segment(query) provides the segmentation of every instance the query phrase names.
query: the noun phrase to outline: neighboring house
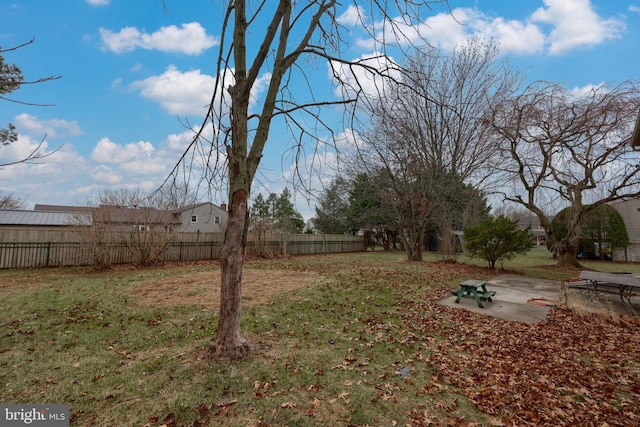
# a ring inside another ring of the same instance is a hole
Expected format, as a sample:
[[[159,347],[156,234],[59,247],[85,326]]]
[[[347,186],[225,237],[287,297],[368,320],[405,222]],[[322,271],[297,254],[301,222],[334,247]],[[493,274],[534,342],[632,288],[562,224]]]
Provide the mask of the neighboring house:
[[[620,200],[609,203],[620,213],[625,224],[629,240],[629,245],[625,248],[613,248],[612,253],[612,259],[615,261],[625,261],[640,262],[640,198],[633,198],[631,199]]]
[[[47,205],[35,204],[34,212],[66,212],[73,220],[79,213],[90,215],[94,224],[110,224],[122,230],[129,230],[148,231],[153,230],[180,232],[223,232],[226,226],[227,218],[226,205],[217,206],[207,202],[188,206],[175,210],[166,210],[143,207],[128,207],[104,205],[93,207]]]
[[[84,213],[57,211],[40,211],[18,210],[0,210],[0,227],[7,228],[24,228],[33,229],[34,227],[43,228],[55,229],[72,225],[79,225],[90,226],[92,223],[91,215]]]
[[[529,228],[532,236],[532,239],[535,245],[542,245],[546,244],[546,233],[543,226],[540,223],[539,219],[536,215],[532,215],[520,219],[518,222],[518,226],[520,230],[524,230]]]
[[[24,210],[0,210],[0,243],[14,242],[41,242],[56,241],[60,238],[59,232],[68,230],[71,224],[82,225],[88,227],[92,226],[92,221],[91,216],[87,214],[66,212],[40,212]]]
[[[102,205],[95,207],[62,206],[54,205],[44,205],[36,204],[33,210],[38,212],[59,211],[57,212],[81,213],[90,215],[94,226],[101,224],[109,225],[110,228],[122,231],[172,231],[179,223],[176,216],[170,211],[144,207],[139,208],[107,205]]]
[[[226,209],[226,205],[217,206],[207,202],[207,203],[194,204],[175,211],[173,212],[179,219],[179,224],[175,227],[174,231],[181,232],[224,232],[227,223],[228,213]]]

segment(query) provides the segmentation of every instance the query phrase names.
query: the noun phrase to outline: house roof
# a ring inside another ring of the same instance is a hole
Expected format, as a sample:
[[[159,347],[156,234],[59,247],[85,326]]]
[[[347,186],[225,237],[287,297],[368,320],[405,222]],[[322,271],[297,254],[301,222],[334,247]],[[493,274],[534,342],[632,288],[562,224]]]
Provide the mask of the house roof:
[[[85,206],[75,206],[57,205],[35,204],[34,211],[62,212],[71,212],[75,213],[80,212],[90,212],[92,208]]]
[[[32,211],[25,210],[0,210],[0,225],[23,226],[61,226],[84,225],[92,225],[91,216],[85,213],[69,212]]]
[[[540,221],[538,217],[535,215],[530,215],[519,219],[518,224],[522,226],[535,225],[540,225]]]
[[[149,207],[144,207],[136,208],[120,206],[102,205],[98,207],[51,205],[36,204],[33,210],[41,212],[57,212],[76,213],[81,212],[91,214],[94,222],[98,222],[128,224],[180,224],[180,219],[176,218],[173,211],[167,210],[162,210]]]
[[[213,208],[219,209],[223,211],[226,211],[226,209],[220,206],[217,206],[210,202],[202,202],[204,203],[191,204],[175,210],[174,212],[179,213],[183,213],[187,211],[193,210],[199,207],[204,206],[209,206]]]

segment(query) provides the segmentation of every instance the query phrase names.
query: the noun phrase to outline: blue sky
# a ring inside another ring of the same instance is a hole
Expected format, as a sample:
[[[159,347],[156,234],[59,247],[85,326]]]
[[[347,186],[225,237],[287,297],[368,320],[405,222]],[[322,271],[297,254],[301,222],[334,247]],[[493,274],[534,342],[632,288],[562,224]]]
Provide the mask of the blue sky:
[[[34,204],[84,204],[101,190],[126,187],[151,191],[162,181],[190,139],[184,122],[199,123],[212,92],[224,2],[207,0],[166,1],[167,11],[160,0],[66,0],[55,2],[32,0],[8,0],[0,3],[0,46],[5,49],[35,39],[34,44],[4,54],[6,62],[18,64],[28,81],[51,75],[62,75],[61,80],[25,86],[8,97],[28,103],[55,104],[48,107],[29,106],[0,100],[0,126],[15,123],[20,134],[19,141],[0,150],[0,164],[25,155],[46,135],[45,150],[61,149],[38,164],[12,166],[0,171],[0,190],[26,198],[28,209]],[[558,81],[573,89],[640,79],[640,0],[461,0],[450,0],[452,14],[437,6],[416,29],[446,51],[472,34],[495,38],[514,67],[531,80]],[[254,193],[281,192],[292,177],[291,164],[284,156],[288,139],[282,128],[274,127]],[[348,35],[345,57],[357,58],[372,54],[371,44],[362,31],[353,30]],[[320,64],[311,75],[313,85],[331,92],[331,82]],[[314,215],[314,202],[301,195],[295,197],[298,209],[307,219]],[[224,194],[213,193],[213,203],[227,202]],[[349,22],[349,11],[345,8],[342,22]],[[321,183],[311,180],[311,185],[319,190]],[[323,157],[330,163],[333,156]]]

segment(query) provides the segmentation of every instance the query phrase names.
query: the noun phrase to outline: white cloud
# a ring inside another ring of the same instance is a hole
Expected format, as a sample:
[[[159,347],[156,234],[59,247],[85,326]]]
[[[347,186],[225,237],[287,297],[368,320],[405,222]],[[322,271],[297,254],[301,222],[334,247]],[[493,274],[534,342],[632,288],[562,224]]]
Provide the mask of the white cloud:
[[[85,0],[88,4],[95,7],[100,6],[108,6],[111,0]]]
[[[170,134],[167,138],[167,147],[171,150],[182,152],[187,148],[192,141],[194,137],[194,131],[186,131],[179,134]]]
[[[115,53],[120,53],[132,51],[141,44],[141,33],[135,27],[125,27],[117,33],[111,31],[103,28],[98,29],[102,40],[104,50],[109,50]]]
[[[82,131],[76,121],[69,121],[58,119],[42,120],[35,116],[23,113],[15,117],[15,124],[19,133],[28,133],[32,135],[40,135],[40,137],[58,138],[72,136],[77,136],[82,134]]]
[[[471,36],[478,36],[488,40],[495,40],[500,46],[502,53],[537,54],[546,51],[553,55],[561,54],[576,48],[595,45],[614,38],[618,38],[625,29],[625,24],[621,19],[601,17],[592,7],[591,0],[543,0],[544,6],[539,8],[530,16],[520,20],[489,16],[474,8],[456,8],[450,12],[437,14],[429,17],[421,23],[407,23],[400,18],[372,25],[378,28],[384,28],[384,33],[377,32],[376,39],[393,43],[419,45],[427,42],[446,51],[451,51]],[[358,47],[370,50],[376,50],[376,41],[370,38],[355,38]],[[630,6],[628,10],[640,13],[640,7]],[[345,12],[345,22],[353,14]],[[546,33],[544,28],[551,32]]]
[[[368,33],[364,38],[356,38],[356,46],[371,51],[377,51],[382,43],[389,45],[397,44],[404,45],[411,44],[422,45],[427,41],[433,45],[438,45],[447,49],[451,49],[467,37],[465,30],[458,21],[452,19],[449,13],[443,14],[428,17],[424,22],[418,24],[407,22],[402,18],[398,18],[381,22],[366,23],[369,27],[368,31],[375,30],[375,39],[371,38]],[[472,9],[456,9],[462,13],[472,12]]]
[[[95,182],[111,185],[116,185],[122,183],[122,176],[115,170],[111,167],[106,165],[98,165],[91,170],[91,177]]]
[[[359,93],[371,98],[377,98],[384,90],[384,79],[381,75],[397,78],[399,77],[398,67],[392,58],[378,54],[368,54],[354,61],[360,65],[350,66],[343,63],[334,62],[330,62],[328,68],[329,76],[334,83],[335,87],[334,94],[339,97],[353,97]]]
[[[501,52],[505,53],[528,54],[534,54],[542,52],[545,41],[545,37],[541,30],[535,25],[529,22],[525,22],[514,20],[505,20],[500,17],[489,20],[484,17],[480,17],[472,23],[475,30],[475,34],[481,36],[487,40],[495,40],[500,46]]]
[[[115,143],[105,136],[97,144],[90,156],[91,160],[101,163],[107,163],[122,164],[136,160],[148,160],[152,155],[154,151],[153,145],[149,142],[143,142],[143,141],[121,145]]]
[[[421,26],[416,26],[413,32],[410,27],[404,30],[404,34],[414,34],[408,38],[414,43],[418,37],[425,37],[428,42],[435,46],[439,46],[446,50],[451,50],[464,41],[468,36],[465,30],[465,26],[459,24],[469,19],[477,13],[471,9],[456,9],[453,13],[456,19],[451,19],[451,15],[447,13],[441,13],[434,16],[430,16]]]
[[[119,77],[113,81],[111,85],[111,89],[115,89],[121,86],[122,82],[123,82],[123,78]]]
[[[343,25],[348,26],[356,26],[360,24],[366,18],[362,7],[355,5],[350,5],[344,13],[337,18],[337,22]]]
[[[628,9],[631,13],[632,12],[640,14],[640,6],[630,5]]]
[[[143,80],[135,82],[131,85],[134,89],[140,89],[142,97],[159,102],[166,111],[172,114],[204,114],[211,100],[211,96],[215,85],[215,79],[209,75],[201,74],[200,70],[195,70],[184,72],[180,71],[171,64],[163,74],[156,76],[149,77]]]
[[[516,20],[507,20],[501,17],[490,17],[476,9],[468,8],[458,8],[449,13],[442,13],[429,17],[423,22],[417,25],[411,25],[399,19],[384,24],[386,31],[385,35],[378,34],[378,39],[393,40],[401,44],[411,43],[417,45],[427,42],[446,51],[452,51],[457,46],[463,43],[471,36],[478,36],[487,40],[495,40],[500,46],[503,53],[529,54],[541,52],[544,46],[545,38],[541,30],[532,22]],[[375,46],[375,41],[368,39],[358,39],[357,43],[359,47],[373,49]],[[383,24],[375,24],[379,27]]]
[[[569,93],[576,98],[581,97],[592,94],[599,91],[608,91],[607,86],[602,82],[599,84],[590,84],[580,87],[575,87],[569,90]]]
[[[17,164],[0,169],[0,179],[3,189],[14,191],[19,195],[37,203],[60,203],[59,201],[69,197],[70,189],[86,178],[86,161],[74,151],[70,144],[62,145],[54,154],[45,140],[40,149],[43,154],[53,154],[28,164]],[[0,163],[4,163],[8,160],[18,160],[23,158],[34,150],[40,141],[24,135],[20,135],[17,141],[0,149]]]
[[[545,7],[538,8],[531,17],[532,21],[552,25],[553,29],[548,37],[550,45],[549,52],[555,55],[564,53],[575,48],[595,45],[612,38],[618,38],[625,28],[625,24],[621,20],[613,18],[603,19],[593,9],[590,0],[543,0]]]
[[[72,144],[66,143],[50,156],[29,164],[19,164],[0,169],[0,181],[4,190],[14,192],[32,203],[67,204],[84,204],[100,192],[110,188],[126,188],[152,191],[161,183],[191,140],[193,134],[189,131],[179,135],[172,135],[155,147],[151,142],[143,141],[119,144],[106,137],[97,142],[88,158],[84,158],[75,151]],[[18,141],[0,149],[0,163],[7,163],[22,159],[31,153],[38,145],[41,139],[20,133]],[[45,141],[40,149],[43,154],[51,153],[52,143]],[[201,163],[195,158],[194,171]]]
[[[28,157],[37,149],[40,140],[33,140],[29,135],[18,134],[18,140],[6,146],[0,146],[0,164],[7,164],[19,161]],[[48,143],[45,139],[40,148],[40,153],[47,153]],[[14,166],[11,167],[13,171]]]
[[[115,53],[121,53],[133,51],[137,48],[167,52],[178,52],[190,55],[198,55],[219,43],[218,38],[206,34],[206,30],[197,22],[183,24],[180,28],[174,25],[163,27],[152,33],[142,32],[134,27],[124,27],[118,33],[101,27],[99,31],[102,41],[104,50],[109,50]]]
[[[205,114],[211,101],[216,81],[214,77],[205,74],[201,74],[200,70],[194,70],[183,72],[171,64],[163,74],[149,77],[131,84],[131,88],[139,90],[143,97],[159,102],[166,111],[172,114],[197,115],[201,116]],[[267,72],[257,77],[251,91],[250,110],[260,104],[260,95],[267,89],[271,79],[271,73]],[[227,98],[227,88],[234,84],[233,69],[226,71],[224,76],[220,79],[215,104],[219,106],[222,93]],[[223,103],[225,107],[229,105],[229,100],[225,99]]]
[[[543,49],[545,38],[541,30],[535,25],[530,22],[515,20],[507,20],[501,17],[490,17],[475,9],[465,8],[459,8],[454,10],[449,14],[442,13],[427,19],[420,33],[433,45],[437,46],[447,51],[451,51],[457,46],[463,43],[471,36],[478,36],[486,40],[495,40],[499,45],[503,53],[530,54],[539,52]],[[451,20],[451,15],[456,19]]]
[[[159,184],[182,152],[177,146],[173,149],[156,149],[151,142],[142,141],[124,144],[115,143],[107,136],[98,141],[89,158],[92,162],[90,174],[91,179],[101,185],[112,186],[117,185],[121,187],[126,184],[136,184],[131,187],[141,188],[141,182],[155,182]]]

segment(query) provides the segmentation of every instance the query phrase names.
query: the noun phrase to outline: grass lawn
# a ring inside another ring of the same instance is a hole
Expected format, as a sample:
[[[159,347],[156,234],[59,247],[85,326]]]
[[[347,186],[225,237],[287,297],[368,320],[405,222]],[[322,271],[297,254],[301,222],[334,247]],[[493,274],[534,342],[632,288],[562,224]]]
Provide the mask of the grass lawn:
[[[435,304],[461,281],[470,278],[489,278],[498,273],[484,268],[481,262],[462,256],[454,263],[426,253],[424,263],[406,263],[403,253],[370,252],[251,261],[246,264],[242,330],[255,346],[255,354],[233,363],[213,363],[201,358],[217,327],[218,264],[171,265],[147,269],[118,269],[99,273],[81,268],[0,271],[0,401],[4,403],[69,403],[74,426],[318,426],[537,425],[626,426],[640,424],[640,320],[624,316],[617,324],[578,315],[563,307],[553,310],[549,320],[534,324],[505,321]],[[577,271],[557,269],[546,251],[540,248],[504,264],[505,269],[532,276],[561,279],[577,276]],[[640,265],[591,262],[585,265],[596,270],[640,272]]]

